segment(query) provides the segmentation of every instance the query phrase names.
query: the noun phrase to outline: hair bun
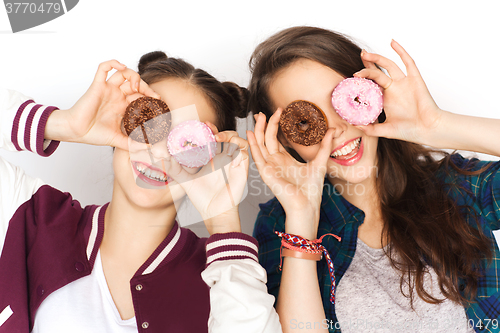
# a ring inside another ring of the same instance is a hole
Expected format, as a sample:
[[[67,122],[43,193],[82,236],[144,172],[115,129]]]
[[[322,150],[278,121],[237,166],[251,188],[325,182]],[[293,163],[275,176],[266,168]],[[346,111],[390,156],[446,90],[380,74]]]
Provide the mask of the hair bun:
[[[138,67],[138,71],[139,75],[142,75],[146,67],[152,63],[159,61],[168,59],[168,56],[162,51],[154,51],[143,55],[140,59],[139,62]]]
[[[249,91],[245,88],[238,85],[236,83],[227,81],[222,83],[232,97],[234,101],[234,110],[236,117],[241,118],[246,118],[248,114]]]

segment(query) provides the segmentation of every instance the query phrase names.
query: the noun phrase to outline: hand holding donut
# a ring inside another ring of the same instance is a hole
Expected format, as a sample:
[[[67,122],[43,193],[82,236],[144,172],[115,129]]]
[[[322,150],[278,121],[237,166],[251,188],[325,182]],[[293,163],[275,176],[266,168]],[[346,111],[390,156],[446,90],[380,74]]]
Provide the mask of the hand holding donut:
[[[54,140],[84,143],[96,145],[107,145],[124,149],[128,149],[128,139],[121,131],[120,126],[123,114],[129,102],[144,95],[159,98],[157,94],[143,81],[137,73],[114,59],[100,64],[93,82],[85,94],[68,110],[58,110],[53,112],[48,120],[45,134],[45,138]],[[108,72],[114,69],[118,70],[107,80]]]
[[[372,124],[365,126],[359,126],[367,135],[391,138],[428,145],[428,138],[439,125],[443,111],[439,109],[430,94],[412,58],[397,42],[392,41],[391,46],[398,54],[405,65],[407,73],[406,75],[394,62],[380,55],[363,51],[361,56],[366,68],[353,75],[357,77],[372,79],[384,89],[384,109],[386,116],[386,121],[381,124]],[[387,75],[378,69],[375,64],[387,70],[389,75]]]
[[[247,141],[239,137],[237,132],[231,131],[218,132],[217,128],[213,124],[206,122],[215,135],[215,141],[222,144],[211,161],[194,174],[186,171],[185,167],[181,166],[176,158],[172,157],[169,161],[169,166],[166,171],[184,190],[197,210],[201,215],[210,234],[232,232],[240,232],[241,228],[238,210],[238,204],[242,200],[248,176],[249,158]]]
[[[255,133],[247,130],[247,135],[250,145],[252,155],[262,179],[278,199],[283,207],[287,215],[286,232],[299,235],[308,239],[316,239],[317,231],[319,220],[319,212],[326,169],[326,165],[332,149],[333,135],[333,129],[328,129],[321,143],[319,151],[315,158],[307,163],[300,163],[287,152],[277,138],[280,117],[283,110],[279,109],[271,117],[266,128],[266,117],[262,114],[256,115]]]

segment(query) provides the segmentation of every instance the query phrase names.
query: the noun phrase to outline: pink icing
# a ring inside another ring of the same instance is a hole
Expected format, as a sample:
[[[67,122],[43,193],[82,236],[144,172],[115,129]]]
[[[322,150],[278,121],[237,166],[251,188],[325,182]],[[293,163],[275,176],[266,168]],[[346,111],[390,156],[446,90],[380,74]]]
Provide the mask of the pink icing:
[[[379,85],[368,79],[354,77],[345,79],[339,83],[332,93],[332,104],[336,111],[340,116],[351,124],[356,125],[367,125],[374,122],[378,117],[382,111],[383,105],[383,96],[382,91]]]
[[[215,138],[210,128],[205,124],[196,120],[190,120],[181,123],[174,127],[168,135],[167,146],[170,154],[177,160],[179,164],[189,167],[200,167],[206,165],[215,156],[216,144]]]

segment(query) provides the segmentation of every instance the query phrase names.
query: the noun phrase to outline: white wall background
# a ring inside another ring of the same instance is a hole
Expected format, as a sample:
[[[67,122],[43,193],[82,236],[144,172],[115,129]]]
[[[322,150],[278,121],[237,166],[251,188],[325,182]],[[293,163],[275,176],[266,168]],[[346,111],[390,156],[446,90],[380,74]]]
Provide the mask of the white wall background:
[[[440,107],[454,112],[500,119],[500,68],[498,58],[500,54],[498,9],[498,0],[467,1],[435,0],[403,1],[399,0],[359,1],[290,1],[241,1],[82,0],[73,10],[53,21],[21,33],[12,34],[5,9],[0,6],[0,86],[21,91],[38,102],[68,109],[86,91],[100,62],[115,58],[135,69],[140,55],[153,50],[164,50],[169,56],[182,57],[196,66],[207,70],[221,80],[230,80],[246,87],[249,80],[248,62],[251,52],[258,43],[279,30],[296,25],[312,25],[340,31],[353,37],[368,50],[380,53],[402,64],[389,46],[391,37],[401,43],[414,58],[432,94]],[[0,155],[21,166],[31,175],[40,177],[51,185],[70,193],[83,204],[102,204],[109,201],[112,189],[111,148],[63,143],[51,158],[42,158],[26,153],[9,153],[1,150]],[[256,182],[258,178],[254,167],[250,177],[249,195],[241,206],[244,232],[251,233],[259,204],[270,198],[270,192]],[[203,223],[190,226],[199,234],[206,235]],[[253,127],[250,121],[240,123],[241,133]]]

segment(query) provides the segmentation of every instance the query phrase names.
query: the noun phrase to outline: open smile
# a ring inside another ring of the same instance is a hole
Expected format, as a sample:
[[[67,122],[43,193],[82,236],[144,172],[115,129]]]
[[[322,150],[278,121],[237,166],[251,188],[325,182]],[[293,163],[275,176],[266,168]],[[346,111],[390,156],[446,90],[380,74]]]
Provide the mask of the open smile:
[[[341,165],[345,165],[347,166],[352,165],[358,162],[361,158],[363,154],[363,144],[362,139],[363,138],[359,137],[346,142],[338,147],[331,153],[330,158],[337,163]]]
[[[155,186],[163,186],[167,184],[172,180],[164,171],[157,168],[151,165],[142,162],[132,161],[133,169],[135,173],[140,179],[148,184]]]

